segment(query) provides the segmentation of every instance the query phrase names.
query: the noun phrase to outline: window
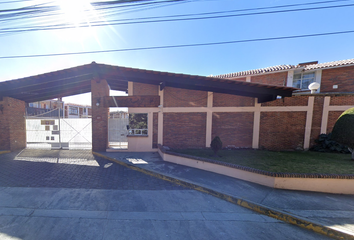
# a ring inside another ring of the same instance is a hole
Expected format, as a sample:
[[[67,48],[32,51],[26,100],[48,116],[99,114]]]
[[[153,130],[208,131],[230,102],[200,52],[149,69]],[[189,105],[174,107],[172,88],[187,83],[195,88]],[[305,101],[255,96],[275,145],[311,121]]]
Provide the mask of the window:
[[[315,72],[310,72],[312,73],[304,73],[294,74],[293,83],[293,87],[298,88],[303,90],[308,89],[308,87],[311,83],[315,82]]]
[[[70,105],[69,110],[69,115],[78,115],[78,108],[76,107],[71,107]]]
[[[129,114],[129,134],[132,135],[147,135],[148,133],[148,128],[147,124],[148,118],[148,114],[134,113],[136,114]]]

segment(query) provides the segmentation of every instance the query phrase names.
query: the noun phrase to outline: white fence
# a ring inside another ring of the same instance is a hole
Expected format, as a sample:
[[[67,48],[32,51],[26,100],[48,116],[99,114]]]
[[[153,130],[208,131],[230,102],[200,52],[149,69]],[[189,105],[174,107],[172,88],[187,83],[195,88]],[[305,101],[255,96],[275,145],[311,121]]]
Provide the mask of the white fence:
[[[35,148],[58,149],[62,148],[67,149],[92,149],[92,128],[91,119],[85,119],[81,118],[73,119],[69,119],[26,119],[26,126],[27,148]]]
[[[111,148],[126,149],[128,148],[128,143],[127,136],[128,134],[127,125],[129,125],[129,118],[110,118],[108,121],[109,128],[108,133],[109,145]]]

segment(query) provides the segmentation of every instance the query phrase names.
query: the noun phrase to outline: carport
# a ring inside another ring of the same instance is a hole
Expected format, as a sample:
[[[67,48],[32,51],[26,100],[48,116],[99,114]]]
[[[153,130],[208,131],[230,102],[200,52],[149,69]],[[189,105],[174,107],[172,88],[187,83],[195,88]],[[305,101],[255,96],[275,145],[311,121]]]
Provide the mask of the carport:
[[[239,81],[209,77],[146,70],[93,63],[15,80],[0,82],[0,150],[11,150],[22,149],[26,147],[26,129],[24,116],[27,103],[91,92],[92,118],[92,151],[106,151],[108,142],[108,121],[109,107],[124,107],[133,108],[137,107],[156,108],[162,104],[159,96],[133,95],[129,92],[129,85],[134,82],[160,86],[160,90],[169,87],[229,94],[257,98],[259,103],[275,100],[278,96],[283,97],[291,97],[294,88]],[[109,96],[109,89],[128,92],[129,96]]]

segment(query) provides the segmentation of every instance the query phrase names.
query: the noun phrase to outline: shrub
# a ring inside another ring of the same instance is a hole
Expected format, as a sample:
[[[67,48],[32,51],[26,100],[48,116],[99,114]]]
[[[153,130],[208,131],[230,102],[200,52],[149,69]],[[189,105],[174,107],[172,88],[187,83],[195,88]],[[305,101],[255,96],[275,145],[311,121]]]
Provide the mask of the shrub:
[[[354,149],[354,108],[350,108],[341,114],[339,118],[337,120],[333,128],[332,133],[332,139],[342,144],[347,145],[350,149]],[[354,153],[352,150],[352,159],[354,159]]]
[[[212,149],[214,152],[214,156],[218,156],[217,153],[218,151],[222,149],[222,142],[221,140],[217,135],[212,141],[210,145]]]
[[[345,153],[349,153],[348,147],[337,142],[332,139],[332,134],[330,133],[328,134],[320,134],[318,138],[318,139],[315,140],[316,145],[313,146],[310,150],[314,151],[323,152],[332,152]]]

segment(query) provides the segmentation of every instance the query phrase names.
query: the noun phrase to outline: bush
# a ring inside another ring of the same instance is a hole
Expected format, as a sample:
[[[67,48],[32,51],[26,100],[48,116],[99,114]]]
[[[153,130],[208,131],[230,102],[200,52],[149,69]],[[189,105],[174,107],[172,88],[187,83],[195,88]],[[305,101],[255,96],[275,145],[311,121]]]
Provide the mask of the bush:
[[[350,108],[341,114],[341,115],[337,120],[333,128],[332,135],[332,139],[353,149],[354,147],[354,108]]]
[[[318,139],[315,140],[316,145],[313,146],[310,150],[314,151],[323,152],[331,152],[346,153],[350,153],[347,146],[341,144],[337,142],[332,139],[332,134],[330,133],[328,134],[320,134],[318,138]]]
[[[217,135],[212,141],[210,145],[212,149],[214,152],[214,156],[217,156],[217,152],[222,149],[222,142],[221,140]]]

